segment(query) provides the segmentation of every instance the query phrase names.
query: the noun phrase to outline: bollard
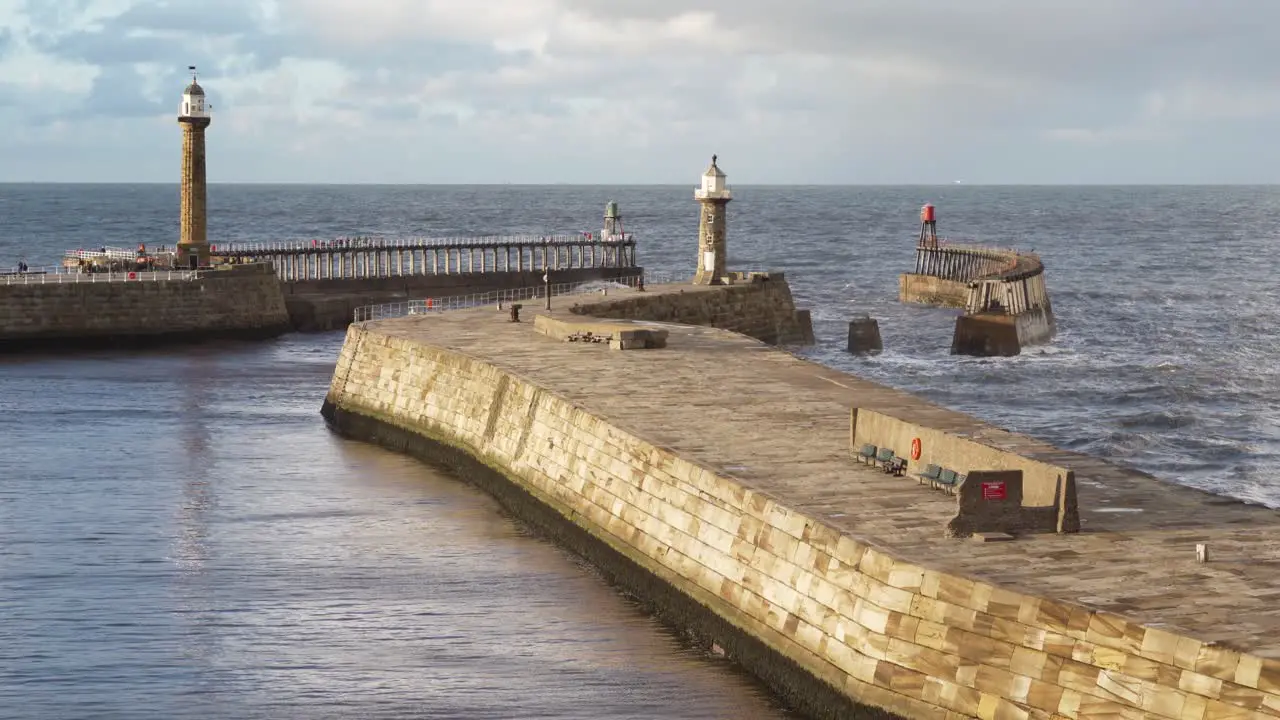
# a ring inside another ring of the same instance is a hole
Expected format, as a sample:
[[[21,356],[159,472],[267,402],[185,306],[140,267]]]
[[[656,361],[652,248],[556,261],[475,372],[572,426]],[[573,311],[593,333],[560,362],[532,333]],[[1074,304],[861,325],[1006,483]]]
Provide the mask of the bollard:
[[[519,315],[520,310],[522,305],[517,303],[510,306],[510,322],[520,322]]]
[[[850,321],[848,331],[847,349],[849,353],[862,354],[873,354],[881,352],[883,348],[882,341],[878,327],[878,322],[873,318],[865,315]]]

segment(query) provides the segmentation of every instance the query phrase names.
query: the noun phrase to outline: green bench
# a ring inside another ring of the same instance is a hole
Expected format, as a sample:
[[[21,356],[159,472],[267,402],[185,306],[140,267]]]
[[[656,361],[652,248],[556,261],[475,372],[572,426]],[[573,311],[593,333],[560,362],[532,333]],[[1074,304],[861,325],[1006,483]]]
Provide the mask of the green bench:
[[[879,464],[882,466],[886,465],[894,459],[895,455],[894,451],[889,448],[880,448],[875,457],[874,462]]]
[[[964,481],[966,475],[958,474],[956,471],[948,469],[942,469],[937,479],[933,481],[933,487],[945,490],[950,493],[954,493],[956,488]]]
[[[860,462],[871,464],[873,463],[877,455],[878,449],[876,445],[872,444],[864,444],[856,455]]]
[[[920,484],[928,483],[932,486],[939,479],[942,469],[939,465],[933,464],[929,464],[923,472],[917,474]]]

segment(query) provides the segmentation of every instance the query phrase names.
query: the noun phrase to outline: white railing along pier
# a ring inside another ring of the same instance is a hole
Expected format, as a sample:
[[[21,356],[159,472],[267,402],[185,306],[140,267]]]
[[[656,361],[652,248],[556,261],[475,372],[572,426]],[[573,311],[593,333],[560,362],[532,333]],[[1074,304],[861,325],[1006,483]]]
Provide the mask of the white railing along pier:
[[[548,267],[552,270],[598,268],[623,268],[636,266],[636,242],[630,233],[603,237],[585,235],[464,237],[448,238],[389,238],[363,237],[281,242],[214,244],[211,255],[239,262],[271,262],[282,281],[296,281],[349,278],[372,278],[494,272],[536,272]]]

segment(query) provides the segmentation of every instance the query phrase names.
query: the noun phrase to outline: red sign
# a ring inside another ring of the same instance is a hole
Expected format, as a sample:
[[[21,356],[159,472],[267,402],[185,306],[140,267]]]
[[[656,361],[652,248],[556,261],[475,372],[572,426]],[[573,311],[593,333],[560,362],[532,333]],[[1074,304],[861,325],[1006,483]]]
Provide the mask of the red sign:
[[[985,500],[1006,500],[1006,483],[1002,481],[997,482],[985,482],[981,483],[982,497]]]

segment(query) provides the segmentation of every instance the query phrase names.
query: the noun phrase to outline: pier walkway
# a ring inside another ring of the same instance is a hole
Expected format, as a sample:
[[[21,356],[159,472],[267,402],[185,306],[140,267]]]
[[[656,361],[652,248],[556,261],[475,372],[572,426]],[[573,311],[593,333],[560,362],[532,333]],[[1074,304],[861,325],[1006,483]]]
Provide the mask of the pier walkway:
[[[536,336],[531,323],[513,323],[490,307],[368,324],[370,330],[471,355],[507,370],[565,398],[592,415],[769,494],[781,502],[905,560],[1038,596],[1064,600],[1265,658],[1280,658],[1280,513],[1173,484],[1021,436],[1007,435],[1006,448],[1043,454],[1074,470],[1078,481],[1082,532],[1025,536],[1013,542],[987,544],[944,538],[942,529],[955,512],[955,498],[856,463],[850,456],[849,408],[865,407],[949,432],[999,431],[969,416],[935,406],[912,395],[824,367],[741,336],[705,328],[672,325],[667,350],[616,353]],[[1195,561],[1195,543],[1209,543],[1214,559],[1202,565]],[[713,292],[714,288],[651,286],[649,292]],[[550,314],[572,320],[566,299]]]
[[[636,266],[636,242],[631,234],[620,234],[608,237],[578,235],[556,236],[502,236],[459,238],[343,238],[332,240],[215,244],[212,255],[242,262],[268,261],[274,264],[278,277],[285,281],[296,281],[343,278],[376,278],[469,273],[537,271],[545,269],[621,268]]]

